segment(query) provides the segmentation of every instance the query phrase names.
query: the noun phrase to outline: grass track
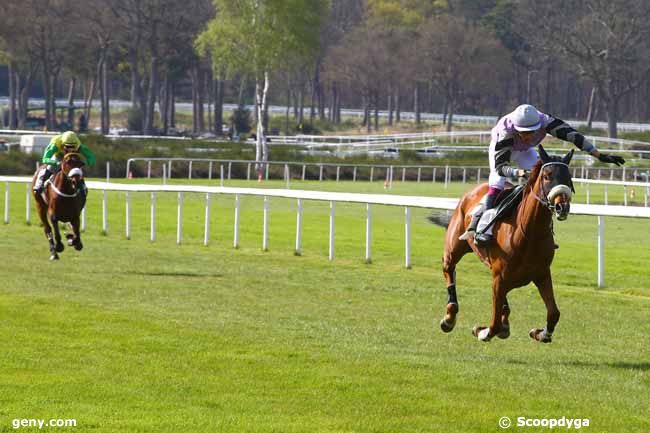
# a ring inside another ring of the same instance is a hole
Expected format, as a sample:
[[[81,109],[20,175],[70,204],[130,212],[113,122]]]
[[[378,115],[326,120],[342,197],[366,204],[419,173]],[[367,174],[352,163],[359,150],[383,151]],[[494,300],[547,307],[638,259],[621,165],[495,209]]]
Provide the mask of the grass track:
[[[559,306],[563,314],[552,345],[534,344],[527,335],[528,328],[545,324],[545,310],[533,286],[511,292],[513,334],[510,340],[479,344],[468,332],[474,324],[488,321],[490,300],[488,270],[468,255],[458,269],[461,314],[456,331],[444,336],[434,323],[441,316],[446,296],[439,266],[444,230],[425,223],[426,210],[413,210],[413,270],[403,270],[403,209],[375,206],[372,265],[363,265],[364,213],[362,205],[337,205],[335,262],[327,262],[327,203],[305,203],[303,257],[294,257],[295,201],[272,199],[270,252],[261,252],[261,198],[243,198],[241,249],[232,250],[232,198],[215,197],[210,246],[203,247],[203,196],[186,194],[183,245],[175,245],[176,196],[158,195],[158,242],[149,243],[148,195],[134,194],[132,240],[124,240],[124,194],[110,193],[109,236],[101,236],[101,203],[97,192],[90,192],[85,249],[80,253],[66,249],[58,263],[48,263],[46,242],[38,225],[24,225],[24,186],[12,186],[11,225],[0,225],[0,276],[0,335],[4,350],[0,367],[0,431],[12,431],[12,418],[77,418],[78,427],[67,431],[100,432],[272,432],[497,432],[500,416],[591,418],[589,432],[649,432],[650,354],[647,348],[650,306],[650,280],[647,221],[606,218],[606,290],[596,290],[596,218],[573,216],[555,227],[560,246],[553,269]],[[395,186],[394,193],[444,195],[440,186]],[[357,191],[361,184],[308,183],[308,187]],[[452,195],[467,187],[454,185],[446,194]],[[367,186],[375,192],[384,192],[379,183]]]

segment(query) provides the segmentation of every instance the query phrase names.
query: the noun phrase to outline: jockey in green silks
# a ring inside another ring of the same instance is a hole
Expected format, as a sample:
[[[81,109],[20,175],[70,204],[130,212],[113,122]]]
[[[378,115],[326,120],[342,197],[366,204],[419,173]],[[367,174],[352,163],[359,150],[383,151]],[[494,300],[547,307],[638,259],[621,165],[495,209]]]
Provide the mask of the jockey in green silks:
[[[80,141],[77,135],[72,131],[67,131],[62,134],[53,137],[44,152],[42,163],[46,165],[39,171],[37,180],[34,186],[34,192],[39,193],[43,192],[44,182],[53,174],[59,171],[61,161],[66,153],[79,153],[84,158],[87,165],[92,165],[96,162],[96,157],[92,151]]]

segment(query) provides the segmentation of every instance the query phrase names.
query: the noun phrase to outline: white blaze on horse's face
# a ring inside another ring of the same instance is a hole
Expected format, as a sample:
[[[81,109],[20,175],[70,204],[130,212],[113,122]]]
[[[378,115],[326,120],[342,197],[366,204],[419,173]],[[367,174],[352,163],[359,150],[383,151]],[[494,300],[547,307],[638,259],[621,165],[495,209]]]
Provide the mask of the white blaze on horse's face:
[[[81,179],[83,176],[83,172],[81,168],[77,167],[76,167],[74,168],[73,168],[69,171],[67,176],[70,178],[72,178],[75,176],[79,176]]]
[[[561,221],[567,219],[570,208],[570,203],[572,195],[571,189],[567,185],[561,184],[553,187],[548,195],[548,201],[553,207],[555,211],[557,218]]]
[[[567,219],[570,209],[570,202],[572,197],[571,180],[571,176],[568,168],[568,164],[562,161],[552,161],[543,164],[541,173],[543,181],[545,185],[544,192],[550,186],[550,190],[546,196],[549,208],[554,211],[558,220],[562,221]]]

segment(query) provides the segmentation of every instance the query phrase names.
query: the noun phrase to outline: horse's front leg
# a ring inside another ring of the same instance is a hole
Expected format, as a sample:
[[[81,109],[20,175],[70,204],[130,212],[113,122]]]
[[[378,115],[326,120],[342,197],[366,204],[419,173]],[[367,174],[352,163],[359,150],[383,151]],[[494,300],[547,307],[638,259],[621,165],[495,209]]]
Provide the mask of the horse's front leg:
[[[530,331],[529,335],[538,342],[549,343],[552,341],[552,335],[560,317],[560,312],[555,301],[551,274],[549,268],[545,275],[534,281],[545,304],[547,311],[547,322],[546,327],[542,329],[538,328],[534,328]]]
[[[54,232],[56,244],[56,252],[61,252],[64,250],[64,246],[62,242],[61,241],[61,236],[59,227],[57,219],[55,214],[50,212],[49,216],[49,220],[51,224],[52,228]]]
[[[495,335],[499,335],[503,332],[502,325],[502,315],[504,310],[504,306],[507,302],[506,297],[507,291],[503,285],[501,280],[498,276],[493,279],[492,293],[493,297],[492,307],[492,319],[489,327],[485,327],[478,325],[473,328],[473,335],[477,337],[480,341],[490,341]],[[504,338],[508,338],[507,337],[504,333]]]
[[[72,245],[75,249],[75,250],[79,251],[84,248],[80,236],[80,219],[78,214],[71,220],[71,224],[74,236],[72,240]]]

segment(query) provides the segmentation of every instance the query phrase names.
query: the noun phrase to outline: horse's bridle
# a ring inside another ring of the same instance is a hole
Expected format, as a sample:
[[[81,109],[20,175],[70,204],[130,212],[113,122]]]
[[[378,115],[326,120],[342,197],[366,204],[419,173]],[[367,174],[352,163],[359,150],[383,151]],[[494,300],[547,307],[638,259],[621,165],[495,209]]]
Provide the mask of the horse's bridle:
[[[54,184],[54,182],[50,182],[50,187],[54,190],[56,194],[60,196],[69,198],[73,198],[79,195],[81,190],[78,186],[75,193],[71,194],[65,193],[59,190]],[[66,178],[70,179],[75,176],[83,177],[83,173],[82,169],[78,167],[73,167],[75,168],[70,169],[67,174],[63,173]],[[64,160],[70,159],[71,155],[80,155],[77,153],[69,153],[64,156]]]
[[[546,197],[536,194],[534,196],[542,205],[552,211],[558,211],[557,206],[553,203],[553,199],[557,196],[561,194],[566,194],[569,198],[573,195],[570,187],[564,184],[560,184],[555,186],[551,189]],[[540,169],[540,177],[541,179],[542,172],[545,167],[551,165],[560,165],[565,166],[568,170],[569,166],[565,163],[560,161],[552,161],[543,164]]]

